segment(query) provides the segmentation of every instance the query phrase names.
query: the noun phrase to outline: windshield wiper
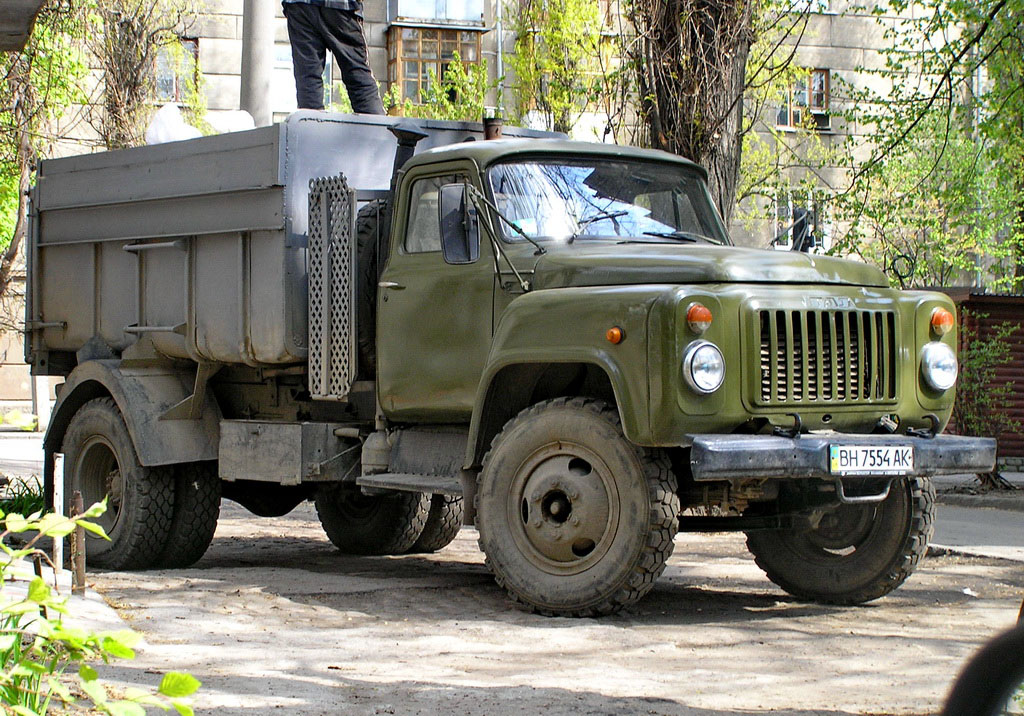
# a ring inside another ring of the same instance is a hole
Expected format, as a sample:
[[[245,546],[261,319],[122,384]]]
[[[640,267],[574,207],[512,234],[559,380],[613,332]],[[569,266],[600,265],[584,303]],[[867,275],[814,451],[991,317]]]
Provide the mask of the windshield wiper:
[[[679,230],[668,232],[644,231],[642,235],[653,236],[663,238],[668,238],[683,241],[717,243],[708,237],[697,233]]]
[[[625,210],[613,211],[605,212],[578,220],[578,229],[568,238],[567,243],[571,244],[575,239],[579,238],[582,234],[583,229],[592,223],[603,220],[610,219],[615,219],[630,214]],[[616,222],[616,231],[618,231],[618,226]]]

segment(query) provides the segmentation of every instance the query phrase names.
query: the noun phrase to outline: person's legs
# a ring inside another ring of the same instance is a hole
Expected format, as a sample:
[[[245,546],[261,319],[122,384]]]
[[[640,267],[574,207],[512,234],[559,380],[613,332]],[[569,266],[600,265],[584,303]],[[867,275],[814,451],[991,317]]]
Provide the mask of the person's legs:
[[[383,106],[376,82],[369,67],[367,50],[363,30],[363,19],[353,12],[325,8],[316,8],[320,11],[323,21],[321,29],[327,48],[331,50],[336,60],[349,96],[354,113],[384,114]]]
[[[324,109],[323,98],[323,76],[325,61],[326,46],[318,28],[321,23],[319,13],[321,8],[304,3],[283,3],[291,48],[298,109]]]

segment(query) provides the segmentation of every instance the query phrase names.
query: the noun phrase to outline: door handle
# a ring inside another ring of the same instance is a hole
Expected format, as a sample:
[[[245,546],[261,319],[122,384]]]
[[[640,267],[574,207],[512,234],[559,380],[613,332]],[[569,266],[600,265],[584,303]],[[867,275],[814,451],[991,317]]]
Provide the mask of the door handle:
[[[378,287],[381,288],[399,290],[404,290],[405,286],[396,282],[392,281],[381,281],[378,283]]]

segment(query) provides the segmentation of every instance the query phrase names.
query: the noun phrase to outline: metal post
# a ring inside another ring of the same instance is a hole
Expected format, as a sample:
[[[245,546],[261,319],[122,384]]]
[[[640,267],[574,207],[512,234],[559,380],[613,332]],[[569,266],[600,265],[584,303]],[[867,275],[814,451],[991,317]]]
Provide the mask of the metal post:
[[[505,116],[504,97],[503,98],[504,89],[504,39],[503,10],[504,0],[496,0],[496,20],[495,25],[497,40],[496,68],[497,86],[496,97],[499,116]]]
[[[270,89],[273,64],[275,0],[245,0],[243,12],[240,108],[249,112],[257,126],[266,126],[272,124],[272,115],[270,103]]]
[[[55,513],[59,516],[63,516],[65,511],[64,480],[64,455],[57,452],[54,456],[53,505]],[[64,565],[64,538],[54,538],[52,546],[52,558],[55,574],[59,575]]]
[[[85,594],[85,529],[79,525],[75,529],[72,549],[73,569],[72,594],[81,595]],[[73,494],[72,516],[78,516],[84,513],[84,504],[81,492],[76,490]]]

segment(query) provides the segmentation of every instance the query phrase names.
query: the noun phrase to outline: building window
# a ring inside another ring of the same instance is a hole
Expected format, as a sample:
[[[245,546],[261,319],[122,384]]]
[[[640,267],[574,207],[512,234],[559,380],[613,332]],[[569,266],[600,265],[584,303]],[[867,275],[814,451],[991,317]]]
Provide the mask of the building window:
[[[162,47],[157,54],[155,66],[155,81],[156,99],[160,102],[186,102],[190,86],[194,89],[198,81],[199,63],[199,42],[197,38],[180,38],[178,43]]]
[[[480,33],[475,31],[393,26],[389,29],[388,42],[388,86],[399,86],[400,99],[420,103],[423,90],[429,85],[432,72],[438,81],[442,80],[456,53],[465,67],[480,63]]]
[[[388,16],[393,21],[406,21],[432,23],[440,22],[452,22],[462,24],[484,25],[484,0],[388,0]]]
[[[811,126],[821,130],[830,129],[829,105],[830,101],[830,69],[815,69],[808,72],[807,77],[796,80],[787,93],[782,105],[778,110],[776,124],[781,127],[801,128]]]
[[[831,223],[828,221],[823,192],[810,190],[794,189],[780,192],[775,201],[775,236],[772,243],[775,247],[785,250],[793,249],[796,244],[806,251],[829,250],[831,243]]]

